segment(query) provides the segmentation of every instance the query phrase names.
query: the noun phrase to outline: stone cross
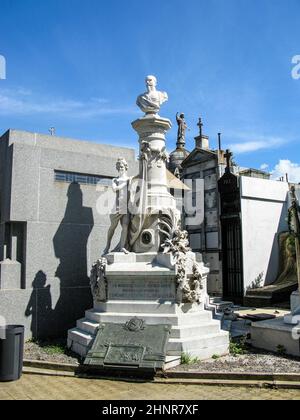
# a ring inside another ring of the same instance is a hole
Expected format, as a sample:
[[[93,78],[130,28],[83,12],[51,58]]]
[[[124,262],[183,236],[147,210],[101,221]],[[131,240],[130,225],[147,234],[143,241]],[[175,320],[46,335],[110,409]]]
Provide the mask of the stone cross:
[[[233,155],[228,148],[226,151],[226,154],[224,156],[226,159],[227,164],[226,171],[229,172],[230,172],[231,164],[231,159]]]
[[[199,121],[197,125],[199,128],[199,135],[202,140],[203,132],[203,127],[202,118],[199,118]]]

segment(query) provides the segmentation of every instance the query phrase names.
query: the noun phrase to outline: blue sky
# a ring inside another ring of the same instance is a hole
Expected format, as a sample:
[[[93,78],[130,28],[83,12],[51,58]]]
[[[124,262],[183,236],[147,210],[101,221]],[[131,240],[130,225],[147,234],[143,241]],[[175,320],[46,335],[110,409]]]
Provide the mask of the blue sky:
[[[137,147],[137,139],[130,123],[141,114],[135,105],[136,96],[144,91],[144,76],[155,73],[159,81],[159,89],[168,91],[169,101],[162,109],[160,115],[172,119],[174,126],[168,137],[168,150],[174,149],[176,138],[176,111],[185,112],[189,128],[187,148],[192,150],[198,130],[196,123],[200,115],[204,121],[206,134],[211,137],[211,146],[216,147],[218,131],[223,133],[223,146],[233,148],[235,159],[241,166],[260,167],[266,165],[278,175],[287,169],[294,180],[300,182],[300,81],[292,78],[292,58],[300,53],[300,0],[188,0],[184,2],[176,0],[0,0],[0,54],[5,57],[7,64],[7,79],[0,81],[0,133],[12,128],[47,133],[48,127],[55,126],[58,135],[119,145]]]

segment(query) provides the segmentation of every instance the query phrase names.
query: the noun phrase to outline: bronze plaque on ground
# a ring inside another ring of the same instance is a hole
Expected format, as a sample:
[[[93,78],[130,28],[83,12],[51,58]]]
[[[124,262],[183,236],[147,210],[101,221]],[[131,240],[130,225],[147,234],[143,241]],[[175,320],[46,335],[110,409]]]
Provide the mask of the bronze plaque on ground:
[[[167,346],[172,327],[168,325],[146,325],[145,321],[141,319],[135,318],[124,324],[119,324],[105,323],[101,324],[94,343],[85,360],[84,365],[93,369],[110,370],[112,369],[150,371],[154,373],[163,368],[166,357]]]

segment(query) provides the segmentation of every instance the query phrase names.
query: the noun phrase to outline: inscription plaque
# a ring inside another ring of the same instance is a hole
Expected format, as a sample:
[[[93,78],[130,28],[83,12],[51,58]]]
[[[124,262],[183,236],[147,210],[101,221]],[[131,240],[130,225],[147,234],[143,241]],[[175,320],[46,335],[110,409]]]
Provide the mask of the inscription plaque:
[[[104,362],[105,365],[114,365],[123,364],[137,366],[141,364],[145,351],[145,347],[133,346],[124,346],[110,345],[106,354]]]
[[[155,373],[157,369],[162,369],[165,362],[167,346],[172,326],[168,325],[145,325],[145,321],[135,318],[124,324],[117,324],[107,323],[99,325],[99,330],[94,343],[85,360],[84,365],[87,368],[104,370],[118,369],[123,370],[135,370],[143,372],[150,372]]]
[[[108,286],[108,300],[158,300],[176,300],[176,294],[175,279],[167,279],[163,278],[159,279],[119,279],[118,280],[110,279]]]

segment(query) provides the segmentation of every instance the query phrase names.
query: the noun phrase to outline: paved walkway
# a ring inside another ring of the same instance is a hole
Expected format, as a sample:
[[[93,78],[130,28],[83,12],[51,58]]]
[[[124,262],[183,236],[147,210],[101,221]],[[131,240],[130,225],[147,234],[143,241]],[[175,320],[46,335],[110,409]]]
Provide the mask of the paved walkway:
[[[71,378],[30,375],[24,375],[20,381],[12,383],[0,383],[0,400],[22,400],[26,399],[39,400],[150,400],[235,400],[255,400],[259,399],[268,400],[276,400],[280,399],[293,400],[300,400],[300,390],[279,390],[248,388],[223,387],[213,386],[163,384],[147,383],[133,383],[103,380],[90,380],[75,378]]]

